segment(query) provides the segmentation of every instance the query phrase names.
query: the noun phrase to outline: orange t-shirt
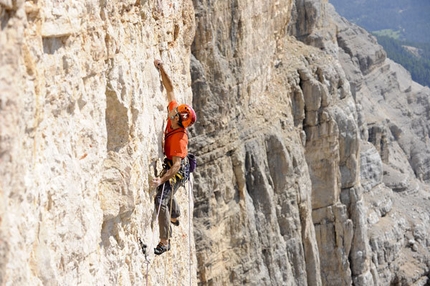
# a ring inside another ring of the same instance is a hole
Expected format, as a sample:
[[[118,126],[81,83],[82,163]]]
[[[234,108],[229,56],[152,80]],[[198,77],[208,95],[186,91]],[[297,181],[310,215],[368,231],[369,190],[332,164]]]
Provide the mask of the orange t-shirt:
[[[181,128],[173,129],[171,126],[171,122],[170,118],[168,118],[166,127],[165,132],[164,153],[166,157],[170,160],[175,156],[183,158],[182,159],[186,157],[188,153],[187,149],[188,141],[188,136],[186,132],[185,128]],[[169,112],[176,108],[178,105],[176,101],[171,101],[168,106],[168,110]]]

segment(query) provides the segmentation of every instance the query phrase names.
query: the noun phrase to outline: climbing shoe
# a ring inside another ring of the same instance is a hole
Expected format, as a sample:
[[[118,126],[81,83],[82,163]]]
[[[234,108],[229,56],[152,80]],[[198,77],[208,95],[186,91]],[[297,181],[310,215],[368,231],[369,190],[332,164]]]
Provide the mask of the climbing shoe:
[[[176,226],[179,226],[179,219],[176,219],[176,221],[172,221],[171,219],[171,223]]]
[[[158,247],[154,248],[154,252],[156,255],[160,255],[165,252],[170,250],[170,243],[169,243],[166,245],[165,245],[160,242],[157,246]]]

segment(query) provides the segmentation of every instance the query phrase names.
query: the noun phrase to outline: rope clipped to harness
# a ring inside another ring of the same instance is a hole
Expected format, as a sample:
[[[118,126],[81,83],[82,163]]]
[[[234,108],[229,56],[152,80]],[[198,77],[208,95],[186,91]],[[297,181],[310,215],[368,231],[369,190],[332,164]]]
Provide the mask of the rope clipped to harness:
[[[179,170],[173,177],[169,179],[169,183],[172,185],[176,184],[178,182],[184,183],[187,182],[190,178],[190,173],[194,172],[196,168],[196,158],[194,154],[189,153],[185,158],[181,160],[181,166]],[[173,163],[172,161],[166,158],[164,160],[163,166],[163,170],[161,176],[168,170],[172,167]]]

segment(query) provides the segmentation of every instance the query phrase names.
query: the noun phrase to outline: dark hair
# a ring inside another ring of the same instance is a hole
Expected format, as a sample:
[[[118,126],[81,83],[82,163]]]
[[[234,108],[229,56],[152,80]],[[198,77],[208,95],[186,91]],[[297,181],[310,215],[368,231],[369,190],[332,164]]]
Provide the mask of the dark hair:
[[[179,117],[178,124],[179,126],[183,128],[184,128],[183,124],[182,123],[182,118],[180,114],[178,113],[177,112],[178,119]]]

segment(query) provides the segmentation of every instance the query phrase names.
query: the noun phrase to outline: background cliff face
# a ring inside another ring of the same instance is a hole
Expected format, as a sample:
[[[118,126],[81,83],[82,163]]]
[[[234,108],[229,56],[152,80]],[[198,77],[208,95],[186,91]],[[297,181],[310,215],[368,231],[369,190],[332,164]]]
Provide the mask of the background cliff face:
[[[222,6],[198,6],[195,2],[197,27],[193,50],[196,61],[192,61],[194,102],[210,122],[203,121],[197,128],[199,140],[196,146],[203,163],[197,178],[195,219],[198,259],[203,267],[199,268],[199,279],[204,282],[215,283],[282,285],[335,285],[350,284],[352,277],[372,282],[370,255],[366,241],[366,229],[362,199],[359,190],[359,136],[355,106],[345,74],[335,56],[335,50],[331,54],[295,40],[292,35],[308,43],[327,44],[331,49],[335,49],[335,28],[325,14],[325,6],[318,2],[286,2],[282,5],[270,0],[264,4],[237,2],[227,19],[220,16],[225,10]],[[341,191],[352,203],[345,204],[340,201]],[[237,35],[232,42],[223,42],[233,34]],[[360,258],[349,260],[358,253],[364,253]],[[320,28],[322,32],[320,36],[312,33]]]
[[[228,4],[202,3],[195,1],[196,17],[196,35],[192,50],[193,101],[204,116],[196,130],[199,135],[194,145],[200,155],[201,167],[197,175],[195,219],[195,232],[199,266],[198,278],[205,284],[296,285],[386,285],[391,283],[424,285],[428,280],[428,203],[427,168],[428,154],[428,89],[414,83],[404,69],[387,59],[383,50],[368,33],[340,18],[326,1],[253,2],[233,1]]]
[[[1,30],[0,35],[0,161],[0,284],[16,283],[38,285],[79,284],[106,285],[178,285],[199,283],[203,285],[386,285],[390,283],[426,285],[429,271],[429,169],[428,115],[430,90],[414,83],[403,69],[385,57],[385,53],[370,35],[340,18],[326,1],[297,0],[293,1],[228,1],[224,3],[193,1],[97,1],[0,1]],[[167,65],[180,101],[192,103],[198,114],[198,122],[191,130],[190,150],[198,155],[198,171],[195,175],[194,200],[185,188],[178,195],[183,211],[181,226],[174,229],[171,251],[155,259],[152,249],[158,241],[149,182],[160,165],[163,121],[167,102],[153,61],[160,57]],[[151,255],[146,260],[138,245],[137,236],[148,244]]]

